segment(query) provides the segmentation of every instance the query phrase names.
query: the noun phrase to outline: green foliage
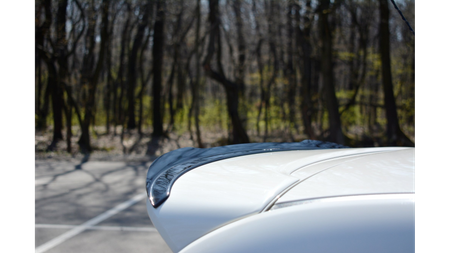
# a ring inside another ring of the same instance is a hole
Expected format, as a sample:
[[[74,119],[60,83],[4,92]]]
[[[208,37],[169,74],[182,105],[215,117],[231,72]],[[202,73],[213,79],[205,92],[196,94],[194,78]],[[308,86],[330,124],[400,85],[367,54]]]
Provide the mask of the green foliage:
[[[367,58],[369,62],[369,66],[368,73],[366,73],[370,76],[378,76],[379,80],[381,80],[381,74],[380,76],[381,70],[381,57],[379,53],[376,48],[372,47],[368,48]]]
[[[217,99],[206,99],[200,109],[200,121],[202,126],[207,129],[212,130],[217,127],[223,129],[227,129],[228,117],[226,106],[221,100]]]
[[[353,125],[357,125],[361,124],[361,116],[360,112],[356,106],[351,106],[350,108],[341,115],[341,122],[347,126]]]
[[[176,114],[174,119],[175,121],[176,126],[174,128],[177,134],[180,135],[187,131],[188,131],[188,122],[189,112],[190,106],[187,104],[183,104],[183,106]]]
[[[286,119],[284,119],[282,115],[283,115],[282,108],[279,104],[276,97],[270,97],[270,105],[268,109],[268,124],[269,130],[278,130],[283,129],[290,126]],[[247,130],[253,131],[257,131],[257,122],[260,130],[264,130],[266,126],[265,117],[265,105],[263,103],[260,118],[258,123],[258,112],[260,100],[258,103],[253,105],[249,104],[247,114]],[[285,108],[286,114],[289,111]],[[281,105],[285,106],[286,104]]]
[[[346,90],[342,89],[337,91],[336,92],[336,97],[340,100],[345,100],[343,101],[351,99],[352,95],[353,97],[354,91],[352,90]]]
[[[106,125],[106,121],[107,117],[106,116],[106,112],[103,110],[101,110],[101,111],[95,114],[95,126],[104,126]]]
[[[355,56],[355,54],[351,52],[337,52],[336,55],[337,53],[337,58],[344,61],[351,61]]]

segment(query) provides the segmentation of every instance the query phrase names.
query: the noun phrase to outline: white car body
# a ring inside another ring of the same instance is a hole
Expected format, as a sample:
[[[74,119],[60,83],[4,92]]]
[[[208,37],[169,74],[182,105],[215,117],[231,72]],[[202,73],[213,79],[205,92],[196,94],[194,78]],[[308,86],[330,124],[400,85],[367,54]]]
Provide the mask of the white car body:
[[[175,252],[414,252],[414,148],[393,147],[391,148],[351,148],[273,151],[266,149],[261,153],[239,155],[219,160],[212,159],[200,166],[192,166],[173,180],[167,191],[165,200],[157,203],[151,193],[147,201],[148,214],[153,223],[169,246]],[[148,191],[152,192],[151,182],[147,186]]]

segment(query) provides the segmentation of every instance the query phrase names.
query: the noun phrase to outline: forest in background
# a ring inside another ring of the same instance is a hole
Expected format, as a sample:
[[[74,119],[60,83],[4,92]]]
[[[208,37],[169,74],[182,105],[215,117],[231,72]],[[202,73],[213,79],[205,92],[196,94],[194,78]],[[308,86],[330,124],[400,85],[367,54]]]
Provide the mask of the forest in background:
[[[88,153],[101,148],[92,143],[99,138],[115,139],[124,153],[137,153],[154,154],[166,140],[179,139],[182,135],[191,141],[187,145],[202,147],[251,142],[274,141],[300,141],[304,139],[324,140],[352,146],[414,146],[414,68],[415,63],[414,36],[389,0],[167,0],[37,0],[35,8],[35,124],[36,137],[51,133],[50,138],[36,146],[36,151],[43,152],[58,150],[62,145],[68,153]],[[414,1],[404,0],[395,3],[414,27]]]

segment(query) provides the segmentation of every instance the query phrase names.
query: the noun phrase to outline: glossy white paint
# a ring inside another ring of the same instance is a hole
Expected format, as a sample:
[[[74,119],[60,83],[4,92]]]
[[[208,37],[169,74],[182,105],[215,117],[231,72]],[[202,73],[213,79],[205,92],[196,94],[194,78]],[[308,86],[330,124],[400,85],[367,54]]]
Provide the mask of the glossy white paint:
[[[373,253],[383,252],[388,253],[406,252],[414,253],[414,193],[408,196],[400,195],[394,197],[390,195],[386,198],[373,198],[369,197],[365,200],[356,201],[351,198],[342,198],[338,201],[325,201],[289,207],[263,213],[244,219],[240,220],[211,232],[189,245],[181,251],[182,253],[231,252],[235,253],[254,252],[262,253],[267,252],[291,252],[314,253],[318,252]]]
[[[188,172],[177,180],[173,186],[169,198],[159,207],[155,210],[152,205],[146,204],[153,223],[172,250],[176,252],[208,232],[226,223],[248,215],[257,213],[273,199],[277,194],[297,181],[294,177],[276,172],[274,168],[282,161],[277,161],[272,154],[237,157],[212,163],[200,167]],[[261,170],[260,164],[265,164]]]
[[[329,168],[339,168],[335,173],[325,178],[330,185],[328,192],[318,194],[328,194],[335,186],[328,181],[337,178],[345,181],[346,177],[355,178],[352,194],[364,193],[364,183],[360,185],[356,183],[360,180],[371,180],[371,176],[362,176],[365,171],[359,168],[354,176],[352,168],[346,170],[344,165],[348,162],[353,168],[358,167],[358,163],[364,164],[367,157],[375,156],[408,149],[404,148],[361,148],[359,149],[339,149],[277,152],[244,156],[227,159],[204,165],[186,173],[177,180],[173,186],[170,196],[161,206],[154,209],[147,200],[147,209],[150,217],[155,226],[173,251],[177,252],[193,242],[197,242],[204,239],[206,234],[214,234],[215,232],[261,215],[265,217],[266,213],[260,213],[276,201],[280,194],[302,180],[307,179],[282,196],[278,201],[286,201],[294,199],[297,193],[301,197],[305,197],[302,190],[290,196],[292,190],[297,191],[301,185],[322,174],[333,170]],[[371,163],[375,166],[380,158],[374,158]],[[377,175],[375,168],[370,173]],[[381,183],[372,187],[383,187]],[[345,189],[345,182],[340,185]],[[386,173],[387,169],[379,173]],[[313,184],[311,189],[316,189]]]
[[[414,192],[414,148],[407,148],[395,151],[379,153],[374,153],[356,157],[350,157],[338,160],[326,162],[296,171],[291,175],[303,181],[283,195],[276,203],[279,203],[302,199],[316,198],[327,196],[333,196],[363,194]],[[311,176],[312,174],[319,172],[317,175]]]

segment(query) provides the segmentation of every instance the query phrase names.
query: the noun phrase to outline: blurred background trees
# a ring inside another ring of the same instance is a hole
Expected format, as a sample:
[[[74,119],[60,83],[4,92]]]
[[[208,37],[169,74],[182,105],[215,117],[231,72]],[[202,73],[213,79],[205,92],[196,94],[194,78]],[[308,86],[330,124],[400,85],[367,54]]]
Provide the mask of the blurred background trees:
[[[154,154],[164,139],[187,135],[196,147],[263,141],[299,141],[306,138],[332,141],[352,146],[414,145],[414,36],[388,0],[166,0],[37,0],[35,4],[36,134],[52,131],[52,139],[44,149],[53,151],[63,139],[68,152],[92,152],[92,139],[102,135],[120,138],[124,153],[138,152]],[[414,26],[414,0],[398,0],[397,4],[410,23]],[[220,137],[212,141],[205,141],[204,136],[209,132],[218,132]],[[123,144],[127,135],[137,136],[131,146]],[[145,142],[146,150],[137,151],[136,146]]]

